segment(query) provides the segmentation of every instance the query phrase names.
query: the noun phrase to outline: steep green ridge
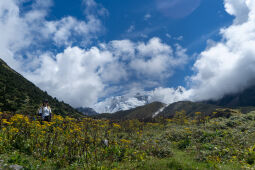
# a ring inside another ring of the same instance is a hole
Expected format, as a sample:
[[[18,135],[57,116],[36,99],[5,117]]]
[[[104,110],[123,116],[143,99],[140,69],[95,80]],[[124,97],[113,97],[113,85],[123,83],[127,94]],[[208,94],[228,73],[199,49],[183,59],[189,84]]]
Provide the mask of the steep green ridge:
[[[196,112],[200,112],[203,114],[208,115],[208,116],[214,112],[222,112],[226,110],[227,109],[221,110],[219,106],[203,103],[187,101],[182,101],[178,102],[171,104],[164,109],[159,115],[159,116],[168,117],[172,117],[178,112],[184,111],[188,117],[194,117]]]
[[[159,110],[161,108],[165,106],[166,105],[160,102],[155,102],[142,106],[130,110],[115,112],[117,113],[109,114],[110,113],[100,114],[92,117],[97,118],[105,118],[113,120],[121,120],[134,119],[145,120],[145,121],[152,118],[153,114]]]
[[[67,115],[75,117],[79,117],[81,114],[76,110],[69,105],[63,102],[58,101],[56,98],[53,98],[46,93],[48,92],[44,92],[37,87],[32,83],[26,79],[21,75],[9,67],[4,61],[0,59],[0,111],[10,111],[15,113],[30,114],[34,114],[37,110],[41,103],[44,99],[48,99],[54,113],[63,115]]]

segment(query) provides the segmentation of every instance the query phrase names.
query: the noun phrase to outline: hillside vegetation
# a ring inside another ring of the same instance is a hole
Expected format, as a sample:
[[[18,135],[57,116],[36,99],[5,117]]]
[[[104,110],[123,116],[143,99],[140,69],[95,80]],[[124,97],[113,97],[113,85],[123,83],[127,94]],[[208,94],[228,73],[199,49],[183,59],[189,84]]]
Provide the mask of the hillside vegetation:
[[[229,118],[215,116],[215,118],[205,116],[200,112],[196,112],[192,118],[187,116],[184,112],[177,112],[173,118],[169,119],[163,119],[159,118],[153,123],[146,123],[135,120],[128,120],[117,122],[112,122],[108,120],[98,120],[87,118],[80,120],[68,117],[64,118],[60,116],[55,115],[52,122],[40,122],[36,120],[32,121],[29,117],[17,114],[13,115],[4,113],[0,113],[0,160],[3,160],[2,167],[7,167],[11,164],[17,164],[22,166],[27,169],[156,169],[227,169],[231,170],[236,169],[255,169],[255,112],[251,112],[247,114],[242,114],[238,112],[232,113]],[[215,112],[212,114],[216,115],[219,113]]]
[[[69,105],[59,101],[55,98],[53,98],[46,93],[48,92],[44,92],[37,87],[32,83],[24,78],[23,76],[16,72],[7,65],[4,61],[0,59],[0,111],[8,111],[17,113],[28,114],[35,114],[41,103],[44,99],[48,99],[51,106],[53,110],[53,113],[64,115],[68,115],[76,117],[80,117],[80,113],[74,109]]]

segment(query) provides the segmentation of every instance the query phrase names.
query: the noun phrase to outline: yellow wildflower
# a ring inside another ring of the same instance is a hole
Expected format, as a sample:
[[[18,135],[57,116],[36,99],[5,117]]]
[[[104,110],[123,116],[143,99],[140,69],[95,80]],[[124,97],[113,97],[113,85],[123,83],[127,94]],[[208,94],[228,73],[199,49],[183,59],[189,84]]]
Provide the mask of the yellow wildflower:
[[[2,119],[2,123],[7,125],[11,125],[12,123],[7,121],[7,119]]]
[[[118,124],[117,123],[113,123],[113,127],[120,128],[122,127]]]
[[[196,115],[200,115],[202,113],[200,112],[195,112]]]
[[[57,131],[63,131],[63,129],[59,127],[57,127]]]
[[[166,119],[167,122],[172,122],[174,120],[170,119]]]
[[[19,129],[15,128],[13,128],[9,131],[16,133],[20,132],[19,131]]]
[[[123,139],[119,140],[123,143],[131,143],[131,141],[129,140]]]

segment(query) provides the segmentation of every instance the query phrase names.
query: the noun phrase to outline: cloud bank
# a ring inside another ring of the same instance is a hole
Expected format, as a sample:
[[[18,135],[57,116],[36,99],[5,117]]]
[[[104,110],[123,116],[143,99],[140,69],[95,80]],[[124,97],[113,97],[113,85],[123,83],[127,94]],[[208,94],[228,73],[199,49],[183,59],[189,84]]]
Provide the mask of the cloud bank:
[[[189,95],[189,99],[196,100],[218,99],[227,94],[238,92],[255,83],[255,18],[255,1],[251,0],[225,0],[225,7],[227,12],[235,17],[233,24],[226,28],[222,28],[220,32],[222,39],[220,42],[215,42],[209,46],[206,50],[201,53],[195,63],[193,68],[196,73],[188,79],[192,89],[188,90]]]
[[[92,15],[86,15],[86,20],[84,21],[78,20],[71,16],[64,17],[59,20],[47,20],[48,12],[52,4],[52,0],[37,0],[33,1],[27,0],[16,1],[16,0],[0,1],[0,30],[1,34],[0,47],[0,56],[11,66],[20,72],[24,72],[24,65],[30,66],[37,54],[30,55],[33,58],[27,58],[25,61],[24,52],[28,57],[30,53],[40,53],[42,44],[50,44],[56,48],[70,46],[78,41],[80,45],[85,44],[92,39],[100,32],[101,24],[100,20]],[[29,10],[24,10],[23,3],[31,2],[32,4]],[[77,35],[81,39],[76,39]],[[89,5],[86,9],[90,9]]]
[[[60,98],[76,107],[81,106],[93,106],[98,100],[98,98],[106,96],[117,91],[123,91],[138,87],[142,89],[147,86],[153,86],[170,77],[175,68],[186,63],[187,61],[187,56],[185,53],[185,49],[179,46],[173,49],[172,47],[165,44],[158,38],[153,38],[146,42],[134,42],[127,40],[117,40],[107,43],[101,43],[98,47],[94,46],[88,49],[84,49],[79,47],[69,47],[64,50],[64,52],[54,55],[50,53],[46,53],[38,57],[38,65],[36,69],[30,72],[26,72],[26,76],[31,80],[54,96]],[[132,82],[131,77],[136,80]],[[144,84],[147,80],[149,82]],[[149,77],[149,81],[146,79]]]

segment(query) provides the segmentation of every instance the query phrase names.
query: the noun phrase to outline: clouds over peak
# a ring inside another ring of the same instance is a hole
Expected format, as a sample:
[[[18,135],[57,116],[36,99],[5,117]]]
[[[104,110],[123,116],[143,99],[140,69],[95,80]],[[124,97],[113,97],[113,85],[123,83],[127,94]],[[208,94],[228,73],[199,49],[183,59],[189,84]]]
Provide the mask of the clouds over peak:
[[[154,90],[147,93],[151,96],[151,101],[160,101],[168,103],[171,103],[182,100],[189,100],[198,101],[211,99],[216,100],[224,96],[224,95],[239,92],[250,86],[255,84],[255,40],[255,1],[249,0],[225,0],[225,8],[227,12],[235,17],[234,21],[231,25],[220,30],[221,40],[218,42],[208,43],[207,48],[199,54],[193,66],[194,74],[187,79],[188,88],[181,88],[182,90],[170,88],[157,88]],[[164,48],[166,51],[170,52],[170,49]]]
[[[219,42],[214,44],[201,53],[194,65],[195,74],[189,78],[192,85],[190,92],[190,98],[194,100],[217,99],[224,96],[223,95],[241,91],[245,88],[255,83],[255,48],[254,50],[255,42],[255,21],[254,16],[255,8],[254,1],[247,0],[243,1],[231,0],[226,0],[225,3],[226,11],[236,16],[234,23],[230,26],[221,30],[222,40]]]
[[[84,49],[80,47],[69,47],[62,53],[52,56],[52,53],[46,53],[38,57],[35,63],[39,63],[34,71],[26,72],[25,75],[43,89],[48,91],[51,94],[75,106],[92,106],[97,102],[99,98],[103,98],[119,91],[127,91],[137,87],[142,89],[148,86],[152,87],[161,82],[163,78],[168,78],[175,69],[177,67],[186,63],[187,61],[187,56],[185,53],[185,49],[179,46],[173,49],[169,45],[163,44],[159,38],[153,38],[147,42],[133,42],[129,40],[117,40],[95,46],[88,49]],[[155,77],[150,79],[151,83],[145,83],[147,77]]]

